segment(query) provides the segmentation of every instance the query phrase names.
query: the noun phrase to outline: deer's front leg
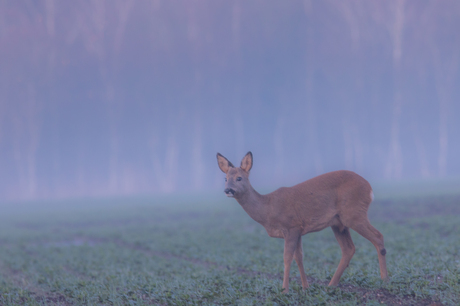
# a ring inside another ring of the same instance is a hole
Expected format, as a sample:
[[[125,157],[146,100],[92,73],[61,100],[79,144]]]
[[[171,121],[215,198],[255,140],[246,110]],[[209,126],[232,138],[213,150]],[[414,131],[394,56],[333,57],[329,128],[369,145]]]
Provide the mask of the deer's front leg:
[[[302,236],[300,235],[299,234],[297,246],[295,250],[294,257],[298,266],[301,278],[302,284],[303,289],[310,287],[309,286],[306,276],[303,264],[303,257],[302,240],[301,242]]]
[[[284,291],[282,292],[287,293],[289,290],[289,283],[290,267],[294,257],[294,253],[297,247],[297,246],[299,239],[300,233],[294,232],[288,232],[287,234],[286,232],[284,239],[285,239],[284,250],[284,270],[283,287]]]

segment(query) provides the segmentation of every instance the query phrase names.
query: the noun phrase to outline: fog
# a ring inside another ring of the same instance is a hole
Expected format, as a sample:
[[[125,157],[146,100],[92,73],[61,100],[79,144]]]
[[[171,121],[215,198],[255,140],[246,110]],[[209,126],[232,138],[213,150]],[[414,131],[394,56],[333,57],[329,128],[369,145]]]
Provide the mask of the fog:
[[[72,197],[202,192],[222,190],[224,174],[217,168],[216,153],[220,152],[237,166],[248,150],[255,156],[250,178],[256,189],[291,185],[325,172],[341,169],[353,170],[372,181],[445,180],[460,177],[460,85],[460,2],[428,0],[360,1],[240,1],[198,0],[176,1],[164,0],[24,1],[2,0],[0,4],[0,200],[46,199]]]

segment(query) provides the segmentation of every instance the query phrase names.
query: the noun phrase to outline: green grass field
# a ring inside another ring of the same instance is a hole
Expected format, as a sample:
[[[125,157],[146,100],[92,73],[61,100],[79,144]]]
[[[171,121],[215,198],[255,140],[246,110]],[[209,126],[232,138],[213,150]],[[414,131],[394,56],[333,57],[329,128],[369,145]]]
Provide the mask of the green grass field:
[[[384,235],[390,281],[385,283],[380,280],[376,250],[370,242],[352,232],[357,251],[337,288],[326,287],[338,264],[342,254],[331,229],[303,236],[304,262],[310,286],[306,291],[301,290],[298,268],[294,263],[291,270],[291,290],[289,294],[281,294],[283,263],[283,240],[270,238],[262,227],[249,218],[236,201],[219,194],[214,196],[109,199],[99,200],[86,199],[40,203],[5,204],[1,206],[0,227],[0,305],[357,305],[460,305],[460,195],[415,196],[376,198],[369,211],[370,220]]]

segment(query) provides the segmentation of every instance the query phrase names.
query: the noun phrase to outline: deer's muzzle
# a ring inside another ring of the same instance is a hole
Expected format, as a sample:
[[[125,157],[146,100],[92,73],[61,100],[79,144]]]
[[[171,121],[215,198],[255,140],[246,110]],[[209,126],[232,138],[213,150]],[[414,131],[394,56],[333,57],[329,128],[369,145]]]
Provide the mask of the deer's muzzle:
[[[234,190],[230,188],[226,188],[224,191],[227,196],[232,196],[230,197],[234,196],[235,192]]]

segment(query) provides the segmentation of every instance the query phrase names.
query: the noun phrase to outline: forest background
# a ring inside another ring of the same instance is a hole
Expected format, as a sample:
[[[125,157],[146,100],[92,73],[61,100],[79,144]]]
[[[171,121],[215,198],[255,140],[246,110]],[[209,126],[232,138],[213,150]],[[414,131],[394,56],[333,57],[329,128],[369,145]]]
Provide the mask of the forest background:
[[[454,0],[392,1],[226,1],[204,0],[172,1],[95,0],[63,2],[54,0],[20,1],[0,0],[0,200],[10,200],[212,191],[223,187],[223,175],[217,168],[215,153],[220,152],[237,165],[247,150],[254,153],[253,183],[257,187],[289,186],[324,172],[340,169],[355,171],[372,181],[435,180],[459,179],[460,174],[460,122],[458,118],[460,111],[460,2]]]

